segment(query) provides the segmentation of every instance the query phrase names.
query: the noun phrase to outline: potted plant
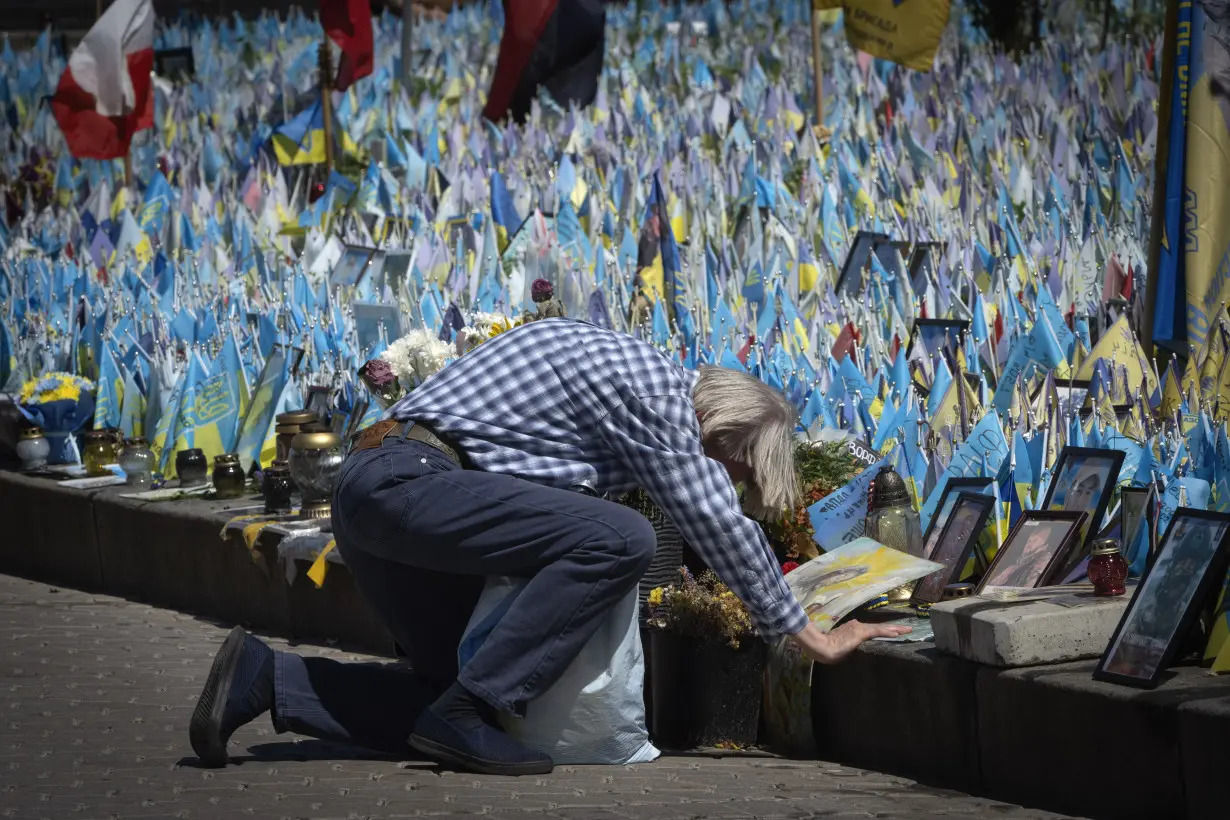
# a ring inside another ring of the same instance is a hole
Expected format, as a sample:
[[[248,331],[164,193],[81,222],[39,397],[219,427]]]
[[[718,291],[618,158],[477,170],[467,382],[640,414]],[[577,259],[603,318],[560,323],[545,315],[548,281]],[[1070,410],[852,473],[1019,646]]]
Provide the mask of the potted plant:
[[[658,746],[669,749],[688,749],[701,747],[744,748],[756,744],[766,647],[755,634],[751,618],[741,601],[709,570],[697,577],[684,568],[678,584],[654,589],[649,596],[650,615],[647,623],[651,644],[651,694],[653,707],[650,724],[651,737]]]

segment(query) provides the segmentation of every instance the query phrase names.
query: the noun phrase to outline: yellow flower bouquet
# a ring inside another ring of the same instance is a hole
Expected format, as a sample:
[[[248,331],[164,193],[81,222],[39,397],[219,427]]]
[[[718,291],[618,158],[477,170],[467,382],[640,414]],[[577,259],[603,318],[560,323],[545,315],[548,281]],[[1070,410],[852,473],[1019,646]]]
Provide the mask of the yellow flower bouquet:
[[[66,372],[49,372],[24,384],[19,393],[19,410],[29,423],[42,428],[51,445],[48,462],[54,464],[72,463],[78,460],[72,436],[93,420],[95,405],[94,384],[89,380]]]

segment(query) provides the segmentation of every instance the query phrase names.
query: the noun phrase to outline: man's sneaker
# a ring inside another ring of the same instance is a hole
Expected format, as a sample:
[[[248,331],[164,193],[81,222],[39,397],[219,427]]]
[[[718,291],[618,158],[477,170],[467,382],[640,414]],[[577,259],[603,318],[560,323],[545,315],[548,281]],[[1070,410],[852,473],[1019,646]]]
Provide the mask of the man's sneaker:
[[[548,774],[553,770],[553,762],[549,756],[525,746],[499,729],[486,724],[467,729],[463,729],[439,716],[429,707],[422,712],[416,721],[409,742],[412,747],[433,759],[467,771],[485,774],[510,776]]]
[[[209,767],[221,767],[227,764],[227,742],[235,730],[271,709],[274,696],[274,652],[259,639],[249,635],[240,627],[234,627],[217,654],[191,720],[189,730],[191,745],[203,765]]]

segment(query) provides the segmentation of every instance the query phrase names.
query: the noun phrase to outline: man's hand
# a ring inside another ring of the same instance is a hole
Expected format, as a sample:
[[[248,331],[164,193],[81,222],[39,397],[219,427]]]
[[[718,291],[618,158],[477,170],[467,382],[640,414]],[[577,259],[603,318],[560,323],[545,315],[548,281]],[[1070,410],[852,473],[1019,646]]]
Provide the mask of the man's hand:
[[[804,654],[817,663],[829,665],[838,663],[845,659],[865,641],[881,637],[897,637],[910,633],[912,628],[890,624],[867,624],[857,621],[850,621],[827,634],[823,633],[813,624],[809,623],[807,627],[791,638]]]

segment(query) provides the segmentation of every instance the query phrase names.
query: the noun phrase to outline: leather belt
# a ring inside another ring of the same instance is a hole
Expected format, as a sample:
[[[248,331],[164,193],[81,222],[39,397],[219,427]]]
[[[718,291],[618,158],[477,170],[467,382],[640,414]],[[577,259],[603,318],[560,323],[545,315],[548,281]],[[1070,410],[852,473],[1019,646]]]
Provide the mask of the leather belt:
[[[378,422],[358,433],[352,442],[351,453],[381,447],[386,439],[392,436],[406,440],[418,441],[438,450],[459,466],[463,466],[459,453],[455,448],[446,443],[421,423],[413,422],[402,423],[391,420]],[[409,430],[405,429],[409,424]]]

